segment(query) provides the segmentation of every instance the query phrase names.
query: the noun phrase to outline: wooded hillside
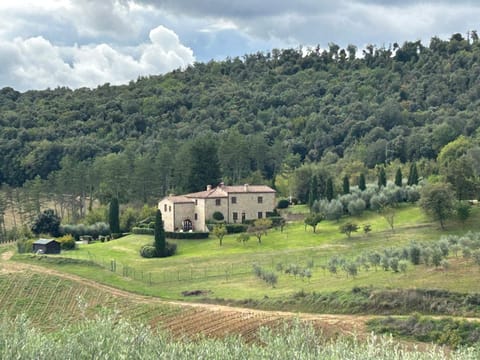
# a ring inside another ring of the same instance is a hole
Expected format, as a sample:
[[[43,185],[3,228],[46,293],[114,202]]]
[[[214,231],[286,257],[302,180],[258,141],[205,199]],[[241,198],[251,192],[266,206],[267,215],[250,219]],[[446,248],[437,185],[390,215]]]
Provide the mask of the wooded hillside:
[[[288,49],[254,54],[218,62],[201,63],[160,76],[139,79],[124,86],[103,85],[92,90],[84,88],[72,90],[66,88],[20,93],[9,87],[0,91],[0,183],[16,187],[36,178],[47,179],[56,188],[71,189],[73,180],[86,187],[82,192],[95,191],[100,198],[115,195],[124,200],[157,198],[170,190],[192,191],[217,180],[228,182],[271,180],[285,169],[296,169],[303,163],[334,163],[344,157],[345,163],[360,162],[367,168],[398,159],[401,163],[436,158],[443,147],[463,134],[471,145],[478,143],[480,96],[480,43],[474,30],[468,40],[456,33],[448,41],[434,37],[427,46],[419,41],[383,48],[368,45],[360,59],[356,46],[343,49],[332,43],[328,49]]]

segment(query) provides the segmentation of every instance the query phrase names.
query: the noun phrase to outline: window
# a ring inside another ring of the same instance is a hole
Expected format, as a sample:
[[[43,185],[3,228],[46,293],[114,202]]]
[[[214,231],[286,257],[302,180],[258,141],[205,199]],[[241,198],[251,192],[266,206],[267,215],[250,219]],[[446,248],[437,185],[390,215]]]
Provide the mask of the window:
[[[263,197],[261,196],[260,195],[257,199],[257,201],[259,204],[263,203]]]
[[[231,199],[231,203],[234,204],[238,203],[237,202],[237,198],[236,197],[232,197]]]
[[[221,204],[221,199],[216,199],[215,202],[216,206],[220,206]]]
[[[198,205],[198,201],[199,200],[195,199],[195,205]]]
[[[164,207],[164,212],[167,212],[167,204],[165,204]]]
[[[173,211],[172,210],[171,206],[169,206],[169,212]]]
[[[262,212],[258,212],[258,219],[261,219],[263,217],[263,213]]]
[[[238,219],[238,213],[237,212],[233,212],[232,216],[233,214],[233,220],[235,223]]]
[[[194,219],[197,220],[198,220],[198,215],[196,212],[194,215]]]

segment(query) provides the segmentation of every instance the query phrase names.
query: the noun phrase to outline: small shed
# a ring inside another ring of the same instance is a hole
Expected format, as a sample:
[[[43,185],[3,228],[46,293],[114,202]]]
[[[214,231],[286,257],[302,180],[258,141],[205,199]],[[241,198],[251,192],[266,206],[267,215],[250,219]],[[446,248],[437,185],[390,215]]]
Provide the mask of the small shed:
[[[54,239],[39,239],[33,243],[33,252],[35,253],[48,254],[59,254],[61,251],[61,244],[57,241]]]

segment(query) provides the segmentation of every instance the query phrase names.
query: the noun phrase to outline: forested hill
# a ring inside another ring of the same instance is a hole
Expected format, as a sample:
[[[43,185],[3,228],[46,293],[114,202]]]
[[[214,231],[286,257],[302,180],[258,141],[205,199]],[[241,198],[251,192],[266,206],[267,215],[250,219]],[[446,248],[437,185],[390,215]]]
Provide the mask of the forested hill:
[[[142,163],[144,173],[151,174],[150,165],[158,173],[155,180],[163,193],[169,188],[188,189],[191,184],[184,183],[178,169],[187,169],[201,160],[194,157],[201,153],[209,153],[207,164],[218,157],[221,173],[213,175],[235,183],[254,174],[270,179],[284,167],[295,168],[302,162],[315,162],[325,159],[359,160],[369,167],[395,159],[406,162],[423,158],[435,159],[440,149],[460,135],[475,137],[480,121],[480,43],[475,31],[468,40],[456,33],[448,41],[433,37],[429,44],[406,42],[401,46],[394,45],[391,49],[367,46],[362,57],[356,57],[357,50],[353,45],[344,50],[332,43],[327,50],[288,49],[250,55],[218,62],[201,63],[160,76],[139,79],[124,86],[101,85],[94,90],[58,88],[53,90],[18,92],[10,88],[0,90],[0,182],[13,186],[21,186],[24,182],[37,176],[45,180],[60,168],[93,165],[103,170],[115,156],[126,159],[125,168],[115,165],[118,173],[142,175],[136,172]]]

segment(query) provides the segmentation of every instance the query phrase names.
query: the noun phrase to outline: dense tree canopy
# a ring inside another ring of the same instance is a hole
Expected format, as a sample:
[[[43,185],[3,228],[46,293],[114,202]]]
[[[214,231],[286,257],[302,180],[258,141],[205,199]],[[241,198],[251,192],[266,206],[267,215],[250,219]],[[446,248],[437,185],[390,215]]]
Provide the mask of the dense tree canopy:
[[[333,162],[358,163],[369,169],[392,161],[425,163],[432,159],[448,162],[457,152],[465,156],[477,178],[479,171],[476,150],[462,146],[478,142],[480,95],[480,43],[475,38],[466,39],[460,34],[454,34],[448,41],[433,37],[428,45],[415,41],[387,48],[367,45],[361,58],[355,56],[355,46],[341,49],[334,43],[327,49],[285,49],[193,65],[164,75],[141,78],[122,86],[101,85],[94,89],[81,88],[76,90],[60,88],[20,93],[11,88],[0,88],[0,184],[18,187],[37,177],[48,182],[58,197],[66,193],[57,189],[69,189],[69,199],[81,199],[79,203],[68,205],[82,210],[87,205],[83,203],[94,194],[105,202],[115,196],[121,201],[151,201],[171,191],[194,191],[221,180],[231,183],[254,180],[270,182],[280,173],[298,168],[302,163]],[[318,192],[321,196],[328,177],[318,177]],[[308,197],[309,178],[304,193],[297,196]],[[350,179],[357,180],[358,176],[350,172]]]

